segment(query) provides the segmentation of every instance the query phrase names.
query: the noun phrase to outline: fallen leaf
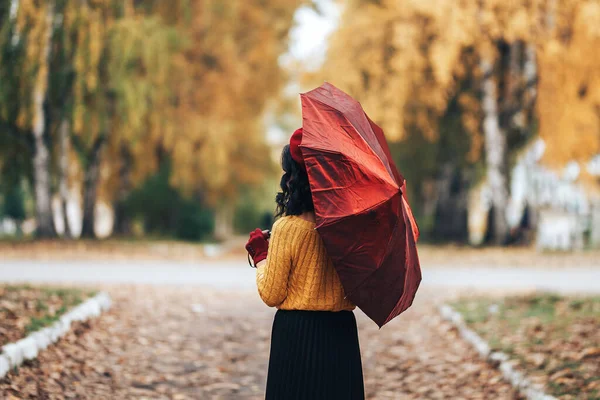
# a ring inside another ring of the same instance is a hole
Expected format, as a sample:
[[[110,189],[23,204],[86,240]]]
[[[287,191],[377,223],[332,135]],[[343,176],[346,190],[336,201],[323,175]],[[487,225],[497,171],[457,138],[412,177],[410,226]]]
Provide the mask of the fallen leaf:
[[[581,352],[579,356],[579,360],[589,358],[600,357],[600,347],[596,347],[594,348],[588,348]]]

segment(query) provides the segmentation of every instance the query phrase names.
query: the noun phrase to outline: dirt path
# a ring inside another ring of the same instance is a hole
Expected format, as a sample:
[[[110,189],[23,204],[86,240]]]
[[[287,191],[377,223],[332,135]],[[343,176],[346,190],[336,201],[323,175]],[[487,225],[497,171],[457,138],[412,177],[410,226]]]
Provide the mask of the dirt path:
[[[115,302],[114,309],[88,326],[80,326],[59,343],[41,354],[40,358],[0,382],[0,398],[25,398],[138,399],[145,398],[184,399],[262,399],[265,385],[271,323],[274,310],[263,306],[254,291],[226,292],[212,289],[136,286],[114,286],[107,288]],[[500,380],[499,374],[484,363],[445,325],[440,322],[432,307],[439,294],[421,291],[417,302],[410,311],[380,330],[357,310],[363,359],[367,399],[513,399],[514,395],[508,386]]]

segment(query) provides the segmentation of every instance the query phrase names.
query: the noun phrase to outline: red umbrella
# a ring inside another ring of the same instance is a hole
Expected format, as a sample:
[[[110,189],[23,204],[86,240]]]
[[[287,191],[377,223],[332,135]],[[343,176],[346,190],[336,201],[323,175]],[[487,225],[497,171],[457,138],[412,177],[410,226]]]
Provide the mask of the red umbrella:
[[[382,129],[369,119],[358,102],[331,84],[326,83],[318,88],[301,95],[303,120],[303,138],[300,147],[304,157],[311,188],[317,221],[317,227],[344,287],[346,296],[381,327],[411,305],[421,280],[421,274],[416,245],[419,233],[405,196],[405,181],[394,164]]]

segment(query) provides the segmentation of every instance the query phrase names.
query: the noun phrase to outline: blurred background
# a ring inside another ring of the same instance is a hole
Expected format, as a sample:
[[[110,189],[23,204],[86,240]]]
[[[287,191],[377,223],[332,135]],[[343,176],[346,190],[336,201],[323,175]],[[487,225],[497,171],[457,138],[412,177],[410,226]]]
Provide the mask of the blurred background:
[[[595,0],[462,1],[446,0],[294,0],[227,1],[217,0],[1,0],[0,5],[0,236],[11,240],[27,238],[60,239],[134,238],[217,242],[271,224],[280,173],[279,154],[293,130],[301,124],[299,94],[328,81],[358,98],[371,118],[383,127],[397,163],[408,182],[409,196],[425,242],[474,245],[526,245],[549,250],[580,250],[600,246],[600,61],[596,53],[600,45],[600,4]]]
[[[302,124],[299,94],[328,81],[358,99],[370,117],[383,128],[398,167],[407,180],[408,196],[422,234],[418,249],[424,278],[412,308],[380,330],[357,309],[367,399],[523,399],[498,371],[461,338],[481,336],[490,346],[476,347],[505,353],[537,385],[559,399],[600,399],[600,103],[600,1],[587,0],[0,0],[0,399],[60,398],[264,399],[273,309],[264,306],[256,292],[255,270],[248,267],[244,245],[250,230],[271,227],[281,172],[279,156],[293,131]],[[32,344],[24,338],[56,325],[65,337],[19,367],[8,343]],[[101,291],[111,296],[114,308],[65,332],[62,318]],[[448,315],[463,326],[444,322]]]

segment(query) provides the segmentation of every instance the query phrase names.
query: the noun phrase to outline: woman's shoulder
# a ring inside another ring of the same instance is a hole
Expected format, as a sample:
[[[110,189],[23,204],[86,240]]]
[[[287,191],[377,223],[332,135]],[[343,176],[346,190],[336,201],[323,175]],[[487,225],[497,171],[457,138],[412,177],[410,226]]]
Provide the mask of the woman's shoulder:
[[[279,218],[274,222],[272,230],[275,231],[280,231],[288,229],[292,226],[294,225],[294,219],[297,217],[291,216],[283,216]]]
[[[292,229],[298,229],[315,230],[315,223],[310,221],[305,220],[297,216],[290,215],[292,216],[284,216],[278,219],[273,225],[273,231],[277,230],[278,231],[282,231]]]

